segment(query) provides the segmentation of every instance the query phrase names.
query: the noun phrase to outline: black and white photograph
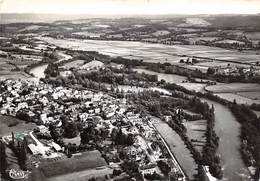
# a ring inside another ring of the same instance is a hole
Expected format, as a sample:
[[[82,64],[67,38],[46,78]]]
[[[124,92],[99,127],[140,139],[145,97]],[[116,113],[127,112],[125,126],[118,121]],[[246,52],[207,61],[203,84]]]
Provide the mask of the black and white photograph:
[[[260,0],[0,0],[0,181],[229,181],[260,181]]]

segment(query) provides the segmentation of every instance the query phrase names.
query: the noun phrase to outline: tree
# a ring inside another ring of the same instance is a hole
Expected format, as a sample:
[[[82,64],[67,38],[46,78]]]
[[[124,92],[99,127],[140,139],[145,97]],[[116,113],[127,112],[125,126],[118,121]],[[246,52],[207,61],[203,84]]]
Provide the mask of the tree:
[[[161,160],[157,162],[158,166],[162,172],[163,174],[168,175],[171,169],[169,165],[165,162]]]
[[[60,135],[56,129],[54,125],[51,124],[49,127],[50,134],[56,143],[59,139],[60,137]]]
[[[133,144],[134,143],[134,139],[132,134],[129,134],[127,135],[122,132],[122,129],[119,129],[119,130],[114,138],[115,144],[118,145],[128,145],[128,146]]]
[[[162,178],[159,174],[154,171],[154,173],[153,174],[149,174],[148,172],[148,174],[144,174],[144,178],[146,178],[148,180],[161,180]]]
[[[49,63],[47,67],[44,72],[45,74],[50,76],[53,77],[57,77],[59,74],[58,65],[53,63]]]
[[[209,168],[209,172],[215,177],[219,179],[222,179],[223,175],[223,173],[221,169],[221,168],[222,167],[217,164],[212,164]]]
[[[117,176],[121,174],[122,172],[122,171],[118,169],[114,169],[113,172],[113,176]]]
[[[87,143],[91,140],[95,140],[100,136],[97,134],[97,130],[96,132],[94,125],[90,125],[86,128],[84,128],[84,129],[81,133],[80,135],[81,139],[81,143],[84,144],[89,144]]]
[[[5,172],[7,168],[7,163],[6,154],[5,150],[6,148],[4,144],[5,143],[0,142],[0,170],[1,174],[5,175]]]
[[[211,74],[209,75],[214,74],[215,74],[215,69],[214,68],[210,68],[210,66],[207,70],[207,74]]]
[[[29,115],[28,115],[26,111],[22,110],[19,110],[18,112],[17,110],[16,117],[27,122],[31,121],[31,119]]]
[[[127,173],[131,175],[131,174],[136,173],[138,173],[139,164],[132,160],[127,161],[129,160],[125,161],[124,161],[121,166],[122,166],[123,170],[127,172]]]
[[[184,60],[182,59],[178,62],[183,63],[184,63]]]
[[[68,138],[73,138],[77,136],[79,131],[78,132],[77,124],[73,122],[68,122],[65,128],[64,129],[64,136]]]
[[[25,137],[21,144],[20,145],[19,143],[20,147],[18,152],[19,154],[18,158],[20,166],[23,170],[26,170],[26,166],[27,154],[27,141]]]

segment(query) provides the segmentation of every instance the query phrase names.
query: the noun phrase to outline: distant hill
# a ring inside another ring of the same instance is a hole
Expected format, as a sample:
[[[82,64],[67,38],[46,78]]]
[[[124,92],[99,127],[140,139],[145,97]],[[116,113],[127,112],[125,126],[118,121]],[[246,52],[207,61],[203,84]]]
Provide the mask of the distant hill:
[[[220,15],[218,16],[208,17],[207,16],[206,21],[210,22],[213,27],[225,28],[244,27],[260,27],[260,15],[232,15],[220,16]]]
[[[40,22],[49,23],[59,20],[72,20],[74,19],[89,18],[85,16],[87,15],[67,15],[49,14],[0,14],[0,22],[1,24],[14,23],[26,23],[30,22],[31,23],[36,23]]]
[[[159,19],[184,20],[184,22],[186,18],[200,19],[208,23],[211,27],[222,28],[226,28],[224,27],[230,28],[230,27],[234,28],[239,27],[255,27],[260,28],[260,14],[252,15],[176,15],[172,14],[164,15],[111,15],[90,15],[84,14],[72,15],[50,14],[0,14],[0,24],[17,23],[40,23],[38,22],[47,23],[51,23],[56,21],[61,22],[65,22],[70,23],[74,20],[76,22],[80,20],[84,20],[92,18],[105,18],[109,19],[118,18],[136,18]]]

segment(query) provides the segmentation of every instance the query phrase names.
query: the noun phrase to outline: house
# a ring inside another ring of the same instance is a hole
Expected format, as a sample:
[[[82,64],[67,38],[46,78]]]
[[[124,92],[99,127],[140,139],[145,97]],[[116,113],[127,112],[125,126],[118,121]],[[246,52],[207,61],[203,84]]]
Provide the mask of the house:
[[[48,128],[46,126],[42,125],[38,126],[35,128],[35,129],[40,132],[43,133],[44,133],[48,132]]]
[[[124,68],[124,65],[122,64],[118,64],[111,62],[111,63],[107,65],[107,66],[111,68],[118,69],[119,70]]]
[[[140,170],[142,174],[154,174],[152,173],[156,172],[156,165],[157,167],[156,163],[151,163],[151,164],[140,166]]]
[[[110,110],[108,111],[106,111],[105,114],[105,118],[108,118],[106,119],[110,118],[115,115],[115,112]]]
[[[39,151],[38,151],[36,146],[33,144],[29,144],[28,147],[32,153],[34,155],[40,154],[39,153]]]
[[[52,142],[51,141],[51,145],[55,150],[55,151],[59,152],[63,149],[59,146],[61,145],[56,144],[58,143]]]

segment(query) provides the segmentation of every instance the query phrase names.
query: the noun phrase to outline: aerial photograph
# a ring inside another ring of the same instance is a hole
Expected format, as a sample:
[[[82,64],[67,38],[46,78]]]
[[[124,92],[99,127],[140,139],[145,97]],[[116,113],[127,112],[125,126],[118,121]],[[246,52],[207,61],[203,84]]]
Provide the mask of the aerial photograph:
[[[0,0],[0,181],[229,181],[260,181],[260,0]]]

